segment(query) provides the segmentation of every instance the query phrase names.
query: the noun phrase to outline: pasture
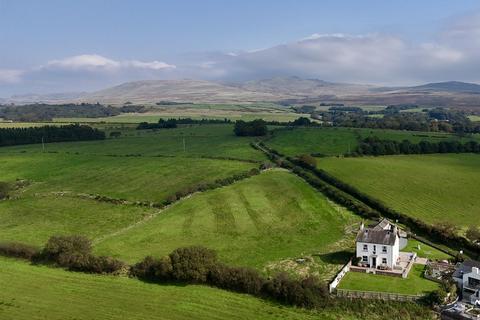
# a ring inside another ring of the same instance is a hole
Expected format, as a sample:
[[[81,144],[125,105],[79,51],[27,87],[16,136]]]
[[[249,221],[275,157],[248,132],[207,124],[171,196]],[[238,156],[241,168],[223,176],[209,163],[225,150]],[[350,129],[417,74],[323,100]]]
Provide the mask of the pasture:
[[[306,268],[322,277],[329,278],[348,258],[348,251],[353,252],[353,239],[358,226],[359,218],[348,211],[333,204],[298,177],[282,170],[272,170],[220,189],[212,190],[181,201],[159,214],[149,221],[99,241],[96,246],[96,251],[100,254],[106,254],[130,261],[136,261],[148,255],[163,256],[180,246],[200,245],[217,250],[222,261],[237,265],[256,267],[261,270],[276,270],[296,265],[294,258],[311,256],[312,262]]]
[[[435,224],[446,222],[465,228],[473,223],[479,225],[480,209],[480,199],[477,193],[480,186],[480,155],[470,154],[438,154],[436,155],[423,155],[368,157],[356,158],[323,158],[318,160],[318,167],[325,170],[345,182],[352,185],[367,194],[381,201],[388,206],[403,213],[423,220],[428,223]]]
[[[149,130],[135,130],[126,125],[110,125],[107,131],[119,131],[123,135],[119,138],[71,143],[53,143],[45,145],[45,151],[51,152],[95,155],[152,156],[207,157],[229,157],[250,160],[265,160],[264,155],[259,151],[252,149],[249,144],[254,139],[249,137],[236,137],[233,132],[233,125],[199,125],[183,126],[175,129]],[[0,155],[4,153],[37,153],[42,152],[42,145],[36,145],[5,147],[0,149]]]
[[[436,132],[424,132],[406,131],[375,129],[349,128],[329,127],[323,128],[305,128],[281,129],[274,131],[273,137],[267,141],[267,145],[280,152],[292,156],[303,154],[320,154],[330,156],[341,155],[355,150],[359,140],[371,136],[375,136],[383,139],[400,141],[405,140],[409,140],[413,143],[417,143],[423,140],[439,142],[444,139],[460,139],[465,142],[471,139],[476,139],[480,142],[480,135],[473,136],[472,138],[459,138],[452,134]]]
[[[284,107],[270,103],[259,103],[257,104],[219,104],[215,105],[209,104],[187,104],[171,106],[152,106],[150,111],[142,113],[124,113],[116,116],[96,118],[55,118],[54,121],[63,122],[76,122],[93,123],[97,122],[116,123],[158,122],[159,119],[174,118],[211,119],[229,119],[233,121],[239,120],[250,121],[256,119],[262,119],[268,121],[276,121],[285,122],[292,121],[301,116],[309,117],[309,114],[298,114]]]

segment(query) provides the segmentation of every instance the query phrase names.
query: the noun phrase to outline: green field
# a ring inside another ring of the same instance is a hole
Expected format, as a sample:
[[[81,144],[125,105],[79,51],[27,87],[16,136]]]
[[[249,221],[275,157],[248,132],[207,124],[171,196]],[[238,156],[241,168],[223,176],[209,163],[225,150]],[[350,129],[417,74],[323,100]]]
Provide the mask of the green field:
[[[231,157],[250,160],[261,160],[265,159],[264,155],[259,151],[252,149],[249,144],[254,139],[247,137],[236,137],[233,132],[233,125],[196,125],[155,131],[143,130],[132,130],[112,127],[108,130],[117,130],[122,132],[122,138],[95,141],[56,143],[46,144],[45,148],[47,152],[75,153],[101,155],[137,155],[154,156],[211,157]],[[25,152],[42,152],[42,146],[38,144],[25,146],[4,147],[0,148],[0,153]],[[185,140],[185,149],[183,144]]]
[[[370,274],[355,272],[348,272],[341,281],[338,287],[339,289],[343,289],[363,291],[384,292],[406,294],[414,295],[427,293],[439,288],[439,284],[423,277],[424,265],[414,264],[407,278],[396,277]]]
[[[92,275],[70,272],[46,267],[32,266],[20,261],[0,258],[0,318],[16,320],[38,320],[42,319],[55,320],[75,319],[80,320],[160,319],[164,320],[211,319],[292,319],[305,320],[309,319],[330,320],[356,320],[368,315],[368,319],[379,320],[400,319],[406,315],[404,307],[409,310],[410,319],[433,319],[433,315],[428,316],[428,312],[419,305],[378,302],[371,302],[360,307],[352,306],[352,303],[345,303],[341,306],[333,306],[317,311],[310,311],[298,308],[286,307],[250,296],[198,285],[162,285],[146,283],[131,278]],[[377,312],[380,307],[384,312]]]
[[[274,136],[267,141],[267,145],[276,150],[282,153],[293,156],[301,154],[308,154],[339,155],[354,151],[358,143],[358,139],[365,138],[371,136],[376,136],[382,139],[401,141],[406,139],[414,143],[417,143],[423,140],[436,141],[440,141],[444,139],[460,139],[453,135],[444,133],[421,132],[374,129],[348,128],[330,128],[307,128],[281,129],[274,132]],[[476,139],[480,142],[480,135],[476,135],[471,139]],[[463,138],[462,141],[466,141],[471,138]]]
[[[18,179],[30,180],[30,185],[16,192],[13,199],[0,202],[0,240],[12,240],[25,241],[35,244],[41,244],[53,233],[80,233],[95,238],[112,232],[152,215],[154,210],[129,205],[125,206],[100,202],[85,198],[84,194],[96,194],[112,198],[133,201],[161,202],[176,193],[190,187],[224,178],[256,168],[259,164],[245,161],[216,159],[216,157],[236,157],[249,160],[263,160],[264,155],[249,146],[250,139],[236,138],[231,132],[231,126],[199,126],[180,129],[168,130],[157,133],[143,133],[137,137],[125,137],[100,141],[46,144],[46,152],[42,152],[41,145],[31,145],[0,148],[0,163],[1,181],[13,182]],[[181,136],[186,136],[187,143],[192,142],[193,146],[186,147],[187,152],[183,152],[183,146],[177,149],[177,142],[182,143]],[[156,156],[163,151],[168,156]],[[142,156],[126,156],[132,153]]]
[[[358,227],[359,218],[344,209],[334,205],[299,178],[287,172],[274,170],[262,174],[223,188],[199,194],[176,204],[149,221],[99,242],[96,247],[98,253],[112,255],[130,261],[137,261],[147,255],[164,256],[179,246],[202,245],[217,250],[222,261],[238,265],[252,266],[261,269],[276,269],[288,264],[286,260],[306,256],[313,257],[312,271],[319,272],[321,277],[329,276],[349,258],[348,250],[352,251],[354,232]]]
[[[348,158],[323,158],[318,160],[318,166],[337,177],[341,180],[354,186],[363,192],[383,202],[389,207],[432,224],[446,222],[465,227],[472,224],[479,224],[480,219],[480,199],[476,192],[480,186],[480,155],[468,154],[445,154],[443,155],[421,155]]]
[[[474,122],[480,121],[480,116],[476,115],[472,115],[468,117],[471,121],[476,121]]]

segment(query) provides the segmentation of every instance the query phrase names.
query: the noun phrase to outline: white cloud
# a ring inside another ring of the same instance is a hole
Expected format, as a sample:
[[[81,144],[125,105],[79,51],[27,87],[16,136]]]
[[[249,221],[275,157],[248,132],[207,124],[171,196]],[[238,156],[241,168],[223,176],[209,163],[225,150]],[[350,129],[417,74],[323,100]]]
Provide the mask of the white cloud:
[[[158,61],[144,62],[136,60],[131,60],[133,61],[127,61],[123,63],[123,65],[130,66],[136,68],[142,68],[156,70],[169,69],[173,69],[177,67],[174,65],[166,64],[168,63]]]
[[[0,83],[7,83],[12,84],[20,82],[23,74],[23,71],[19,70],[5,69],[0,69]]]
[[[175,66],[162,62],[156,60],[147,62],[136,60],[130,60],[118,61],[101,56],[97,54],[83,54],[62,59],[49,61],[43,68],[48,69],[84,70],[91,71],[114,71],[127,68],[134,68],[155,70],[170,69],[175,68]]]

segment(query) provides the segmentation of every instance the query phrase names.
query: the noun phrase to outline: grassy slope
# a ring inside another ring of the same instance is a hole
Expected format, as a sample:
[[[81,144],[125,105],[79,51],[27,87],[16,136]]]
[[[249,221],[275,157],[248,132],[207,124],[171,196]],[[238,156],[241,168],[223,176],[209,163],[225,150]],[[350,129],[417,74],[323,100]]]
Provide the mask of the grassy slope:
[[[466,226],[472,223],[478,223],[480,215],[480,201],[477,195],[480,185],[480,155],[466,154],[450,154],[446,155],[396,156],[349,158],[323,158],[318,161],[318,166],[342,180],[356,187],[360,190],[382,201],[393,208],[410,215],[423,219],[429,223],[449,222],[461,226]]]
[[[405,279],[398,277],[351,272],[347,273],[340,283],[339,289],[345,289],[365,291],[386,292],[406,294],[423,294],[434,290],[440,287],[438,283],[425,279],[423,276],[424,265],[419,265],[415,264],[412,268],[407,278]]]
[[[336,306],[318,311],[309,311],[302,309],[282,306],[246,295],[234,293],[204,286],[193,285],[183,286],[149,284],[134,279],[76,273],[45,267],[32,266],[25,263],[0,257],[0,315],[0,319],[23,320],[35,320],[40,319],[59,320],[72,319],[81,320],[160,319],[164,320],[197,319],[283,319],[353,320],[366,318],[376,320],[405,319],[406,314],[417,315],[408,319],[433,319],[433,316],[419,306],[410,304],[371,302],[357,307],[351,303],[345,303],[340,307]]]
[[[155,210],[132,206],[122,206],[103,203],[91,200],[74,198],[66,196],[44,195],[35,195],[30,192],[16,200],[0,201],[0,241],[18,241],[36,245],[43,245],[49,237],[55,234],[81,234],[94,239],[104,234],[116,231],[134,223],[153,213]]]
[[[21,262],[0,258],[0,288],[0,319],[78,319],[222,319],[234,318],[239,319],[276,319],[280,318],[291,319],[319,318],[306,311],[283,307],[248,296],[202,286],[164,286],[144,283],[134,279],[80,274],[51,268],[31,266]]]
[[[393,140],[401,141],[406,139],[416,143],[422,140],[439,141],[446,139],[459,139],[452,135],[444,133],[438,133],[418,132],[389,130],[369,129],[347,128],[298,128],[293,130],[282,130],[276,131],[273,138],[267,142],[267,145],[279,151],[288,155],[297,155],[305,153],[320,153],[326,155],[337,155],[347,153],[349,150],[354,151],[357,145],[358,138],[364,138],[370,136],[378,136],[379,138]],[[480,136],[478,135],[474,138],[480,141]],[[469,139],[464,137],[463,142]]]
[[[343,251],[351,247],[352,242],[337,243],[344,237],[346,228],[359,219],[347,211],[337,208],[303,181],[292,174],[282,171],[270,171],[227,187],[196,195],[171,207],[146,224],[140,225],[124,233],[107,239],[98,245],[97,252],[104,254],[111,254],[132,261],[138,260],[149,254],[159,256],[168,254],[174,248],[190,245],[203,245],[218,250],[221,260],[238,265],[247,265],[257,267],[264,267],[270,262],[297,257],[304,254],[320,253],[320,260],[327,263],[342,264],[344,260],[332,262],[331,252]]]
[[[67,154],[33,153],[22,153],[18,154],[0,154],[0,170],[3,181],[13,181],[18,178],[31,180],[36,183],[31,187],[35,192],[68,191],[80,193],[96,193],[116,198],[123,198],[131,200],[160,201],[179,190],[204,182],[209,182],[257,167],[256,164],[237,161],[202,159],[153,157],[116,157]]]
[[[128,206],[114,205],[78,198],[78,193],[94,193],[115,198],[122,198],[134,201],[161,201],[178,191],[190,186],[212,181],[246,171],[259,165],[250,162],[195,158],[198,155],[224,155],[230,149],[239,156],[250,158],[263,157],[263,155],[249,146],[249,140],[234,137],[231,131],[231,126],[202,126],[182,129],[162,131],[157,134],[143,133],[139,137],[90,142],[47,144],[47,150],[55,149],[57,153],[41,153],[39,145],[32,145],[0,148],[0,181],[13,181],[17,179],[28,179],[33,184],[15,193],[15,199],[0,201],[0,240],[19,240],[38,244],[43,243],[52,233],[81,233],[95,238],[104,234],[108,234],[142,219],[146,215],[151,215],[155,210]],[[163,147],[174,155],[179,155],[169,141],[173,138],[177,139],[182,134],[201,139],[202,143],[197,146],[197,154],[180,155],[175,157],[113,157],[102,155],[108,153],[128,154],[133,150],[147,153]],[[57,192],[68,192],[63,197]],[[217,144],[209,145],[209,139]]]

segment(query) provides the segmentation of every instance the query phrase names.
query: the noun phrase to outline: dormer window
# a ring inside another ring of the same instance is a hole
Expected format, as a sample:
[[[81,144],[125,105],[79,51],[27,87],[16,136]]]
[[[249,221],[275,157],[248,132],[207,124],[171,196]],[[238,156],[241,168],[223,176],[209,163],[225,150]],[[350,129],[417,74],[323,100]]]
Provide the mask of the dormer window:
[[[363,251],[368,251],[368,246],[369,245],[365,244],[363,246]]]

